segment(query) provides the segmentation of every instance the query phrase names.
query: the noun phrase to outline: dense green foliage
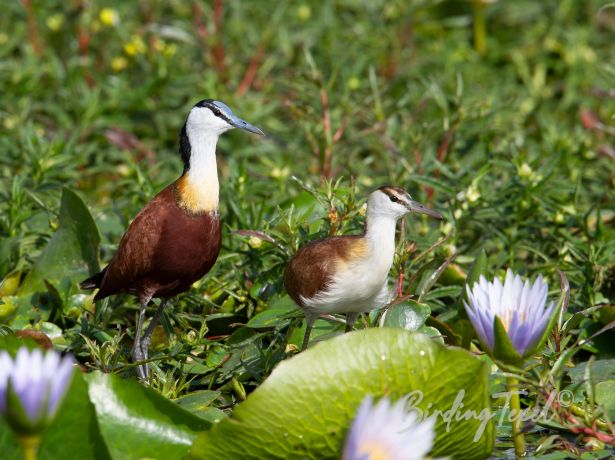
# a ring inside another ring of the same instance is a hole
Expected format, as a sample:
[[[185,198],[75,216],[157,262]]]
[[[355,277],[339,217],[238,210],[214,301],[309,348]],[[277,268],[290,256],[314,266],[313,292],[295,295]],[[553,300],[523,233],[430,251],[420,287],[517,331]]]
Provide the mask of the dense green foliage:
[[[239,115],[267,132],[265,139],[233,131],[220,138],[218,152],[224,232],[221,256],[210,273],[169,307],[153,339],[153,389],[209,422],[223,418],[263,383],[280,362],[295,354],[302,338],[302,315],[284,292],[281,280],[285,262],[302,243],[327,235],[359,232],[363,224],[363,200],[372,189],[386,183],[403,186],[417,199],[445,214],[443,223],[410,215],[403,224],[391,284],[404,279],[398,291],[415,297],[390,309],[383,318],[365,317],[355,328],[390,326],[422,331],[450,344],[478,350],[462,308],[463,282],[481,248],[487,252],[480,272],[494,275],[509,267],[529,277],[541,272],[550,282],[552,299],[559,297],[560,269],[570,281],[570,303],[542,354],[522,373],[529,392],[526,405],[542,404],[551,391],[567,388],[574,392],[577,406],[551,409],[549,420],[532,427],[531,444],[546,458],[582,454],[598,459],[615,440],[607,422],[614,419],[615,325],[615,93],[615,9],[600,1],[499,1],[485,7],[486,49],[473,37],[477,2],[464,1],[190,2],[48,2],[4,2],[0,19],[0,258],[0,334],[32,327],[48,335],[57,349],[73,353],[84,368],[127,376],[134,372],[129,356],[138,305],[134,298],[118,296],[94,305],[90,293],[79,292],[78,281],[110,260],[128,223],[154,194],[182,174],[177,135],[192,104],[205,97],[224,101]],[[343,330],[343,323],[318,319],[312,337],[327,339]],[[496,456],[510,456],[510,425],[497,426]],[[492,368],[491,391],[501,389],[502,373]],[[496,412],[503,401],[493,400]]]

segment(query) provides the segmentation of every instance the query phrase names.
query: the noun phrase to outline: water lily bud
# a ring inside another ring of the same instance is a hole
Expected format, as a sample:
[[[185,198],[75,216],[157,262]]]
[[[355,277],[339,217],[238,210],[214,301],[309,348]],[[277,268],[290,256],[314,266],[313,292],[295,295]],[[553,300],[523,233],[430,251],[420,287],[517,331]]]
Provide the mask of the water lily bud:
[[[68,388],[73,374],[73,359],[69,356],[62,358],[58,352],[51,350],[44,354],[39,348],[30,352],[26,347],[20,347],[14,360],[6,351],[0,352],[0,414],[4,416],[11,428],[19,435],[32,435],[38,433],[50,423],[56,415],[61,403]]]
[[[359,408],[345,443],[342,460],[375,460],[380,459],[403,460],[417,460],[425,458],[432,448],[435,435],[434,428],[435,420],[431,418],[423,421],[419,420],[417,413],[408,411],[406,407],[406,399],[402,398],[393,404],[385,396],[374,405],[371,396],[366,396]]]
[[[464,301],[466,310],[485,351],[496,360],[507,364],[520,365],[528,357],[532,355],[542,346],[554,324],[555,302],[547,303],[548,286],[539,275],[532,285],[528,280],[522,281],[521,277],[508,270],[503,284],[497,277],[490,283],[482,275],[472,288],[466,286],[469,303]]]

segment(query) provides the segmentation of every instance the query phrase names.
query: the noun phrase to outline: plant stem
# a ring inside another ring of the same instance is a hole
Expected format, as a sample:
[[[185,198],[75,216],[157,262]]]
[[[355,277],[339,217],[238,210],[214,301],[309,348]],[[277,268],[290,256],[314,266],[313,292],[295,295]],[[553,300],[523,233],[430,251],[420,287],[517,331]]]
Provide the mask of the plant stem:
[[[472,3],[474,15],[473,27],[474,37],[474,46],[477,52],[481,55],[485,55],[487,46],[486,43],[486,36],[487,38],[485,19],[485,12],[486,4],[481,0],[473,0]]]
[[[25,460],[37,460],[38,456],[38,451],[41,441],[40,436],[34,435],[29,436],[18,436],[17,438],[22,448],[23,458]]]
[[[511,395],[510,400],[511,418],[513,439],[515,448],[515,453],[517,458],[524,456],[526,451],[525,441],[522,429],[521,411],[519,393],[519,382],[517,378],[513,377],[507,377],[507,388]]]

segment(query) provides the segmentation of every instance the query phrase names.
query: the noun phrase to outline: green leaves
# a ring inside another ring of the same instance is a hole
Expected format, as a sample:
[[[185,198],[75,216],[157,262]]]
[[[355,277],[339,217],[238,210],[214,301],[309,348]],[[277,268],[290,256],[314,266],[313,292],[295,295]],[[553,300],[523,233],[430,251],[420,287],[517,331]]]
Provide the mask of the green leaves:
[[[134,380],[122,379],[116,376],[95,372],[84,376],[76,372],[65,400],[55,421],[43,433],[40,458],[50,460],[73,458],[104,460],[109,459],[180,458],[187,453],[198,432],[210,428],[211,422],[207,418],[215,420],[224,416],[214,411],[208,411],[205,417],[196,416],[152,390],[142,386]],[[21,455],[16,439],[2,418],[0,418],[0,451],[3,459],[20,459]]]
[[[119,377],[96,372],[87,376],[89,397],[95,407],[102,434],[114,459],[167,458],[180,458],[187,453],[198,431],[208,428],[210,423],[188,412],[151,389],[142,386],[133,380],[120,379]]]
[[[39,291],[46,291],[45,281],[56,284],[66,277],[76,282],[86,277],[91,273],[98,271],[98,246],[100,242],[99,232],[87,208],[79,196],[72,191],[65,188],[62,194],[59,219],[59,228],[51,238],[40,257],[34,265],[20,288],[19,295],[29,294]]]
[[[427,304],[417,302],[413,300],[409,300],[392,306],[384,313],[382,325],[386,327],[399,327],[409,331],[418,331],[425,323],[431,312],[431,310]]]
[[[321,343],[279,365],[265,382],[248,397],[247,401],[237,406],[231,418],[221,421],[199,437],[191,449],[191,457],[197,459],[290,458],[339,458],[345,437],[359,404],[366,395],[382,396],[389,395],[393,400],[410,394],[410,405],[432,414],[438,409],[443,415],[437,418],[437,435],[432,456],[452,456],[465,459],[484,458],[491,452],[493,441],[493,427],[489,418],[489,400],[487,392],[488,366],[461,349],[448,349],[421,334],[412,334],[400,329],[381,328],[349,333]],[[462,413],[475,413],[466,420],[455,416],[455,399],[463,403]],[[477,413],[486,421],[481,422]]]

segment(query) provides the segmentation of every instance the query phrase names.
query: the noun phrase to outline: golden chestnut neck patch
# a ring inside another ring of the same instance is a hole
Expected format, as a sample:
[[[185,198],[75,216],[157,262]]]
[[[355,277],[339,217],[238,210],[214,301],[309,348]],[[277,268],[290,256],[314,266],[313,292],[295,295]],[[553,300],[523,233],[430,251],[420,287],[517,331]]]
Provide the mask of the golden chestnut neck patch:
[[[219,203],[219,187],[217,177],[215,181],[203,179],[199,181],[191,179],[189,172],[176,181],[175,185],[178,205],[187,211],[194,214],[199,214],[207,212],[213,212],[217,211]]]

